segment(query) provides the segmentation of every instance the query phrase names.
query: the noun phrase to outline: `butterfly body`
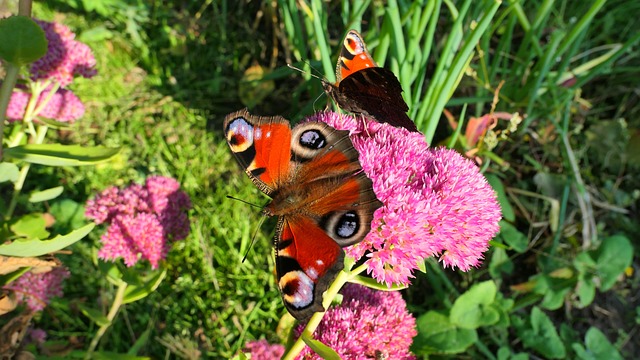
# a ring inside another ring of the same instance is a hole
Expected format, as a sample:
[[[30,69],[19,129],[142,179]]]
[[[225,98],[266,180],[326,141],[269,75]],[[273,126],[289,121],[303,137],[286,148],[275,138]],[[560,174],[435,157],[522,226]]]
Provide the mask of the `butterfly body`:
[[[245,110],[227,115],[224,125],[227,142],[238,161],[255,185],[273,199],[262,211],[266,216],[279,216],[274,243],[276,250],[276,272],[278,284],[286,307],[293,316],[302,321],[318,311],[324,311],[322,304],[322,295],[343,267],[344,252],[342,247],[354,244],[362,240],[369,231],[373,213],[381,204],[374,195],[371,182],[362,170],[358,161],[358,154],[351,142],[346,131],[340,131],[320,122],[303,123],[291,129],[288,121],[281,117],[260,117],[251,115]]]
[[[389,70],[378,66],[370,55],[360,34],[354,30],[350,30],[344,39],[336,69],[336,83],[331,83],[323,80],[323,87],[326,93],[344,110],[363,115],[381,122],[385,122],[397,127],[403,127],[416,133],[418,129],[406,113],[409,109],[401,94],[403,90],[400,83],[394,74]]]

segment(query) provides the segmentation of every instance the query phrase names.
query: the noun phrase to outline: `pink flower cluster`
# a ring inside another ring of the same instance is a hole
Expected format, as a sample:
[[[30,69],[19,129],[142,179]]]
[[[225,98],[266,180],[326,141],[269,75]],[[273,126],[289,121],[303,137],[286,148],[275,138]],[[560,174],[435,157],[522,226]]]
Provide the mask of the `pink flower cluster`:
[[[75,34],[66,26],[58,23],[35,20],[43,30],[48,42],[47,54],[33,63],[30,69],[31,80],[45,84],[50,80],[57,83],[56,87],[57,91],[49,98],[53,85],[48,86],[43,91],[32,94],[19,89],[13,91],[7,111],[7,120],[12,121],[18,121],[24,119],[27,104],[33,95],[38,97],[36,109],[41,108],[35,116],[39,116],[59,121],[72,123],[84,115],[85,108],[81,101],[71,91],[64,88],[73,81],[74,76],[92,77],[97,73],[95,67],[96,61],[91,50],[87,45],[75,40]],[[48,98],[48,102],[44,102]]]
[[[376,211],[372,225],[372,230],[362,242],[346,249],[347,254],[356,259],[366,256],[369,273],[378,281],[388,284],[407,284],[420,263],[430,256],[438,256],[445,266],[458,267],[465,271],[478,264],[488,247],[488,243],[498,231],[501,212],[495,193],[474,164],[453,150],[441,148],[429,148],[422,134],[376,122],[330,112],[315,114],[308,119],[322,121],[338,129],[350,131],[351,140],[360,155],[359,159],[363,169],[373,183],[373,189],[384,206]]]
[[[331,347],[344,359],[374,359],[380,357],[387,359],[415,359],[415,356],[410,353],[409,349],[417,332],[415,318],[407,311],[405,302],[398,291],[379,291],[355,284],[348,284],[342,289],[343,299],[339,306],[329,308],[315,332],[313,338]],[[305,359],[322,359],[306,346],[298,358]],[[300,324],[296,330],[296,336],[300,336],[306,324]]]
[[[39,311],[44,309],[49,303],[53,297],[63,297],[62,281],[70,276],[69,271],[63,267],[57,267],[48,272],[39,273],[27,272],[13,282],[4,286],[3,289],[10,290],[14,292],[18,301],[25,303],[27,307],[32,311]]]
[[[33,63],[31,67],[32,80],[45,79],[54,79],[58,81],[61,87],[65,87],[73,81],[74,74],[88,78],[92,77],[97,73],[95,69],[96,61],[90,48],[85,44],[75,40],[75,34],[66,26],[58,23],[39,20],[35,20],[44,31],[48,42],[48,49],[46,55]]]
[[[251,354],[251,360],[269,360],[280,359],[284,354],[285,349],[283,345],[279,344],[270,344],[264,339],[248,342],[245,346],[244,353]]]
[[[67,122],[72,123],[83,116],[85,111],[85,107],[78,97],[69,90],[65,89],[60,89],[52,95],[49,101],[36,116],[40,116],[45,118],[54,119],[61,122]],[[27,105],[32,95],[23,91],[15,90],[12,94],[7,110],[6,116],[9,121],[17,121],[23,119]],[[42,105],[45,99],[49,96],[50,88],[46,88],[40,95],[36,105],[36,109]]]
[[[386,359],[416,359],[409,351],[414,336],[417,334],[415,318],[406,310],[406,304],[398,291],[387,292],[374,290],[357,284],[349,284],[342,289],[343,299],[340,305],[329,308],[314,333],[313,338],[320,341],[334,350],[345,360],[385,358]],[[251,360],[264,360],[279,359],[284,351],[284,346],[277,344],[271,345],[265,340],[248,342],[244,352],[251,353]],[[309,347],[305,347],[296,359],[321,359]],[[299,324],[295,331],[295,336],[300,336],[306,324]]]
[[[97,254],[101,259],[112,260],[122,257],[126,266],[134,266],[140,258],[149,260],[153,269],[158,267],[159,262],[165,258],[168,252],[171,242],[183,239],[189,234],[189,220],[185,210],[191,209],[191,202],[187,194],[180,190],[180,185],[175,179],[159,176],[154,176],[147,178],[145,185],[133,184],[124,189],[113,187],[108,188],[87,202],[85,216],[94,220],[97,224],[106,223],[111,224],[101,239],[103,246]]]

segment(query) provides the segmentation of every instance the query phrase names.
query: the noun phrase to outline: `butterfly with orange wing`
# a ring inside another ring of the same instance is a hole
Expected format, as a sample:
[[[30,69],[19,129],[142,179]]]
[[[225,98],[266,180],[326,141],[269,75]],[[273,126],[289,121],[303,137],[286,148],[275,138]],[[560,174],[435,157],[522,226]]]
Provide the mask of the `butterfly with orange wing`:
[[[347,111],[364,115],[379,122],[385,122],[396,127],[402,127],[414,132],[418,132],[417,127],[406,113],[409,109],[402,96],[402,87],[395,75],[389,70],[378,66],[370,55],[360,34],[354,30],[350,30],[343,41],[336,69],[336,76],[337,80],[335,84],[323,80],[323,86],[325,91],[335,102],[341,108]]]
[[[294,317],[300,320],[308,319],[314,312],[323,311],[322,296],[338,274],[343,268],[344,252],[341,248],[361,242],[370,230],[373,213],[382,205],[375,196],[371,181],[362,170],[358,160],[358,155],[346,131],[337,130],[322,122],[311,121],[302,123],[292,128],[287,120],[281,117],[263,117],[250,115],[246,109],[227,115],[224,122],[225,137],[234,155],[253,183],[273,200],[262,210],[266,216],[279,216],[274,241],[276,256],[276,273],[277,281],[285,306]]]

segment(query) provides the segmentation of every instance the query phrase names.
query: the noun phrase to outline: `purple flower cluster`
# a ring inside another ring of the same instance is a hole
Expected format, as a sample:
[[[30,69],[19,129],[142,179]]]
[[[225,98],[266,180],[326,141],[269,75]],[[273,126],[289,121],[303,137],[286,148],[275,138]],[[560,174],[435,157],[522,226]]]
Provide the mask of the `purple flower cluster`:
[[[501,212],[495,193],[474,164],[453,150],[441,148],[429,148],[422,134],[376,122],[330,112],[315,114],[308,119],[322,121],[338,129],[350,131],[351,140],[360,155],[359,159],[363,169],[373,183],[373,189],[384,206],[376,211],[372,225],[372,230],[362,242],[346,249],[347,254],[356,259],[367,256],[368,271],[376,280],[388,284],[407,284],[420,263],[430,256],[438,256],[445,266],[458,267],[465,271],[478,264],[488,247],[488,243],[498,231]]]
[[[44,309],[49,303],[53,297],[63,297],[62,285],[62,281],[70,276],[69,271],[63,267],[57,267],[48,272],[36,273],[30,271],[24,274],[13,282],[4,286],[3,289],[10,290],[14,292],[18,301],[25,303],[27,307],[32,311],[39,311]]]
[[[122,257],[126,266],[134,266],[140,258],[149,260],[153,269],[158,267],[159,262],[166,257],[171,243],[185,238],[189,232],[189,220],[185,210],[191,209],[191,202],[187,194],[180,190],[180,185],[175,179],[158,176],[153,176],[146,179],[145,185],[133,184],[123,189],[112,187],[106,189],[95,197],[87,202],[85,216],[94,220],[97,224],[106,223],[111,224],[101,239],[103,246],[97,254],[102,259],[113,260]]]
[[[398,291],[377,291],[357,284],[349,284],[342,289],[343,299],[341,304],[327,310],[313,337],[333,349],[344,359],[372,359],[378,356],[388,359],[416,359],[409,351],[414,336],[417,334],[415,318],[406,310],[406,304]],[[309,347],[305,347],[297,359],[321,359]],[[296,329],[296,336],[300,336],[306,324],[300,324]]]
[[[65,89],[58,89],[58,91],[52,95],[49,101],[36,116],[40,116],[45,118],[54,119],[61,122],[67,122],[72,123],[83,116],[85,111],[84,105],[72,91]],[[29,93],[22,91],[16,89],[12,94],[8,107],[6,116],[9,121],[18,121],[23,119],[27,105],[32,95]],[[49,96],[50,87],[40,94],[38,101],[36,105],[36,109],[42,106],[45,99]]]
[[[283,345],[279,344],[270,344],[264,339],[259,340],[247,342],[245,346],[244,353],[251,354],[251,360],[270,360],[279,359],[283,356],[285,349]]]
[[[39,20],[35,20],[44,31],[48,42],[47,54],[32,64],[31,68],[32,80],[47,79],[54,79],[59,82],[61,87],[65,87],[73,81],[74,74],[88,78],[92,77],[97,73],[95,69],[96,61],[91,50],[87,45],[75,40],[75,34],[66,26],[58,23]]]

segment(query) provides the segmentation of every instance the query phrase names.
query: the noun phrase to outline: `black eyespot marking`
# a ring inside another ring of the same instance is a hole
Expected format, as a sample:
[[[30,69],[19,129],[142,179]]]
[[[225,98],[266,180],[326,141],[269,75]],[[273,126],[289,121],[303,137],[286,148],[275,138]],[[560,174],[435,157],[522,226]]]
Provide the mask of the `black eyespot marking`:
[[[355,212],[351,211],[346,213],[341,216],[336,225],[335,233],[342,238],[348,238],[352,236],[358,232],[360,225],[358,217]]]
[[[303,132],[300,136],[299,141],[300,145],[307,148],[314,150],[321,149],[325,147],[327,143],[325,136],[317,130],[312,129]]]

